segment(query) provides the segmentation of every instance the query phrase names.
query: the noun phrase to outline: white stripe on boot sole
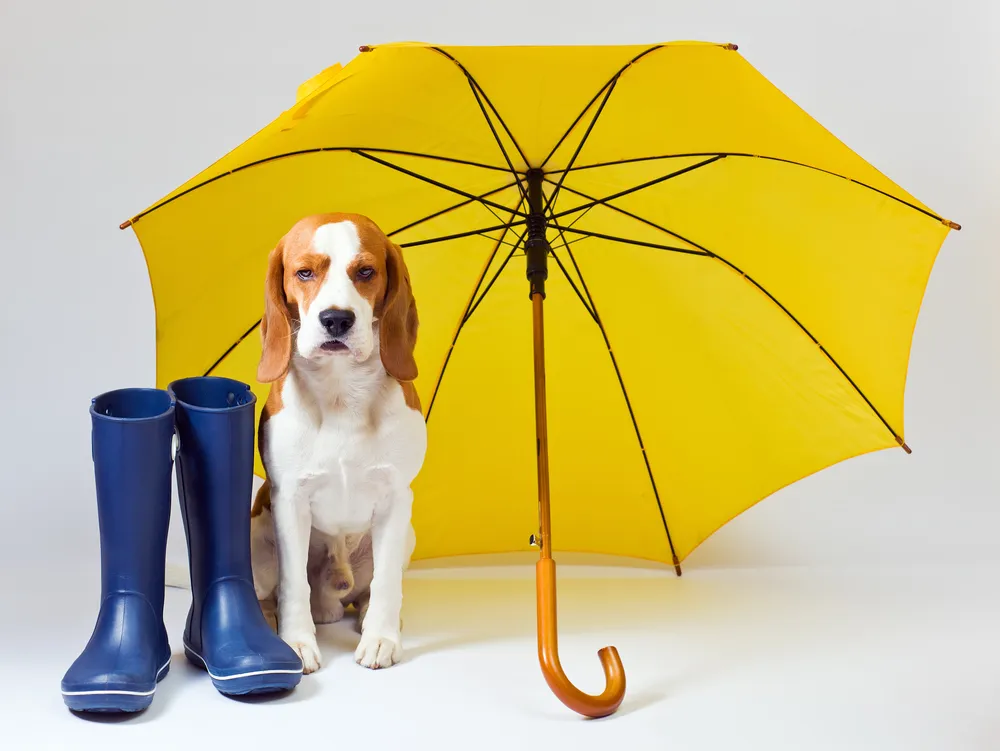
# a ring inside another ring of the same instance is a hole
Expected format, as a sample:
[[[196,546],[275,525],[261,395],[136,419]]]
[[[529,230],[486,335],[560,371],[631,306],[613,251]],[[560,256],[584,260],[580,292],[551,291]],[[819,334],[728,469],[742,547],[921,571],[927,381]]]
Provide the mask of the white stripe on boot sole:
[[[280,674],[301,674],[304,669],[278,669],[254,671],[228,676],[217,676],[211,672],[203,658],[185,645],[186,653],[197,658],[209,675],[213,680],[224,681],[263,675]]]
[[[77,691],[73,692],[61,691],[62,695],[67,696],[109,695],[149,696],[153,695],[156,689],[146,692],[142,692],[122,690],[107,690]],[[162,673],[169,665],[171,660],[169,658],[156,673],[156,680],[158,681]]]

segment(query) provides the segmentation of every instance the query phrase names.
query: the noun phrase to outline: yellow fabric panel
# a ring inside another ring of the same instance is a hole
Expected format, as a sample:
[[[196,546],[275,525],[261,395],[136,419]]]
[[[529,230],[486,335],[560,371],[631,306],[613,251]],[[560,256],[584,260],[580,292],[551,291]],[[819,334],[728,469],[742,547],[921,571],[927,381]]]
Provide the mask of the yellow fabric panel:
[[[413,557],[419,558],[475,552],[492,553],[527,548],[528,535],[536,531],[537,521],[532,366],[531,313],[525,291],[522,263],[509,265],[461,332],[428,419],[428,450],[423,468],[414,483],[413,523],[418,544]],[[476,280],[472,279],[466,289],[471,291]]]
[[[520,170],[540,165],[549,153],[598,91],[632,58],[649,47],[644,45],[599,47],[567,46],[555,56],[551,47],[443,47],[444,51],[458,59],[487,94],[490,101],[513,134],[530,163],[525,166],[516,149],[509,148],[515,167]],[[558,81],[558,86],[526,86],[531,80]],[[495,123],[498,130],[508,142],[500,123]]]
[[[601,332],[555,265],[551,265],[545,305],[547,401],[549,433],[551,500],[554,549],[630,556],[670,562],[670,550],[652,486],[621,387]],[[526,303],[523,257],[517,269],[519,296],[511,304]],[[529,339],[530,331],[521,335]]]
[[[418,540],[414,558],[526,550],[529,535],[537,530],[537,486],[533,394],[531,307],[526,290],[524,257],[513,257],[479,308],[463,328],[428,421],[430,450],[415,484],[414,526]],[[553,539],[554,549],[629,555],[670,561],[669,548],[636,436],[601,332],[566,281],[554,270],[550,278],[546,308],[546,340]]]
[[[584,241],[574,250],[605,326],[639,422],[678,555],[683,558],[719,526],[775,490],[814,471],[857,454],[897,444],[864,402],[815,346],[778,308],[744,279],[714,259]]]
[[[614,201],[613,205],[673,231],[730,261],[758,282],[783,305],[823,344],[898,434],[903,435],[903,395],[912,335],[924,290],[937,253],[949,230],[943,224],[883,195],[822,172],[768,160],[728,158]],[[632,239],[685,246],[668,235],[601,206],[580,220],[577,227],[597,228]],[[629,186],[620,166],[615,180],[608,180],[606,170],[587,170],[571,174],[566,184],[595,197],[609,196]]]
[[[483,238],[469,238],[435,245],[417,247],[406,251],[406,260],[414,290],[420,323],[415,354],[419,373],[416,385],[425,414],[454,337],[454,333],[466,309],[474,283],[492,253],[495,243]]]
[[[657,155],[702,152],[741,152],[798,161],[866,183],[924,208],[916,199],[879,172],[832,135],[752,67],[739,53],[715,46],[669,46],[649,54],[623,74],[575,164],[581,165]]]

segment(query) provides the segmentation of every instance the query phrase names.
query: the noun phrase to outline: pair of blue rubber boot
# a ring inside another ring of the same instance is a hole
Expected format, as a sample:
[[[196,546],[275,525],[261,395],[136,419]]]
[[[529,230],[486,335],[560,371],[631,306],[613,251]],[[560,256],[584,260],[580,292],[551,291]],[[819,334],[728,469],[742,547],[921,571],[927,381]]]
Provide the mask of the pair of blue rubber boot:
[[[176,463],[177,484],[189,556],[192,599],[184,633],[185,654],[191,662],[207,671],[219,692],[235,695],[289,690],[300,682],[303,664],[293,650],[275,634],[264,619],[254,590],[250,558],[250,507],[254,453],[254,395],[247,384],[219,377],[197,377],[174,381],[166,390],[134,388],[108,392],[95,398],[90,408],[102,560],[102,599],[93,634],[85,648],[66,673],[61,684],[65,704],[74,711],[135,712],[150,706],[157,684],[169,671],[171,651],[163,621],[166,546],[171,502],[171,474]]]

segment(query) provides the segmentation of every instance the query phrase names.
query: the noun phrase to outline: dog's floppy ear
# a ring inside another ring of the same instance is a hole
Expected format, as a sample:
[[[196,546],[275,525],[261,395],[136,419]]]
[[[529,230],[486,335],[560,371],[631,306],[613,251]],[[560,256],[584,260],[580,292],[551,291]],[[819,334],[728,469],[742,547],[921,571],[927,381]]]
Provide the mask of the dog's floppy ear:
[[[383,365],[389,375],[403,382],[413,381],[417,376],[417,366],[414,356],[418,325],[417,310],[410,283],[409,275],[399,246],[386,240],[386,261],[387,283],[379,326],[380,354]]]
[[[269,254],[268,266],[265,284],[265,309],[260,326],[262,345],[262,352],[257,371],[257,380],[263,383],[273,382],[283,376],[287,371],[291,357],[291,318],[284,288],[284,265],[283,261],[284,237]]]

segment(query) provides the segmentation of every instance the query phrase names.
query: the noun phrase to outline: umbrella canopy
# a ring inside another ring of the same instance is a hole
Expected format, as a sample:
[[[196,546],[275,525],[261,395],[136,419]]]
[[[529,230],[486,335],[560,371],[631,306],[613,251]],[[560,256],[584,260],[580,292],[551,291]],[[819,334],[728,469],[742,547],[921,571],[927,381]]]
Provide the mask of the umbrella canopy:
[[[416,557],[522,550],[536,522],[530,319],[519,240],[524,233],[526,172],[542,169],[556,267],[547,280],[547,351],[553,511],[560,549],[679,561],[728,520],[786,484],[846,458],[902,443],[904,389],[910,343],[926,281],[950,225],[842,144],[764,78],[730,45],[675,43],[652,46],[460,48],[398,43],[370,49],[302,85],[297,103],[256,135],[131,221],[148,263],[157,311],[157,383],[209,371],[255,383],[266,254],[293,222],[309,213],[336,210],[368,214],[403,248],[421,314],[417,387],[429,419],[429,454],[415,488]]]
[[[547,377],[548,463],[556,548],[680,562],[720,526],[779,488],[843,459],[904,444],[904,389],[910,345],[923,293],[939,247],[954,225],[851,151],[757,72],[731,44],[680,42],[645,46],[567,47],[443,47],[408,43],[366,48],[345,67],[334,66],[301,86],[294,106],[206,170],[130,220],[147,259],[156,306],[158,383],[207,372],[255,383],[267,253],[294,222],[306,214],[340,210],[368,215],[404,249],[421,321],[417,345],[418,389],[428,421],[429,453],[415,486],[416,558],[522,550],[538,525],[536,415],[538,336],[533,340],[525,255],[534,263],[535,325],[540,327],[542,287],[545,295],[543,371]]]

